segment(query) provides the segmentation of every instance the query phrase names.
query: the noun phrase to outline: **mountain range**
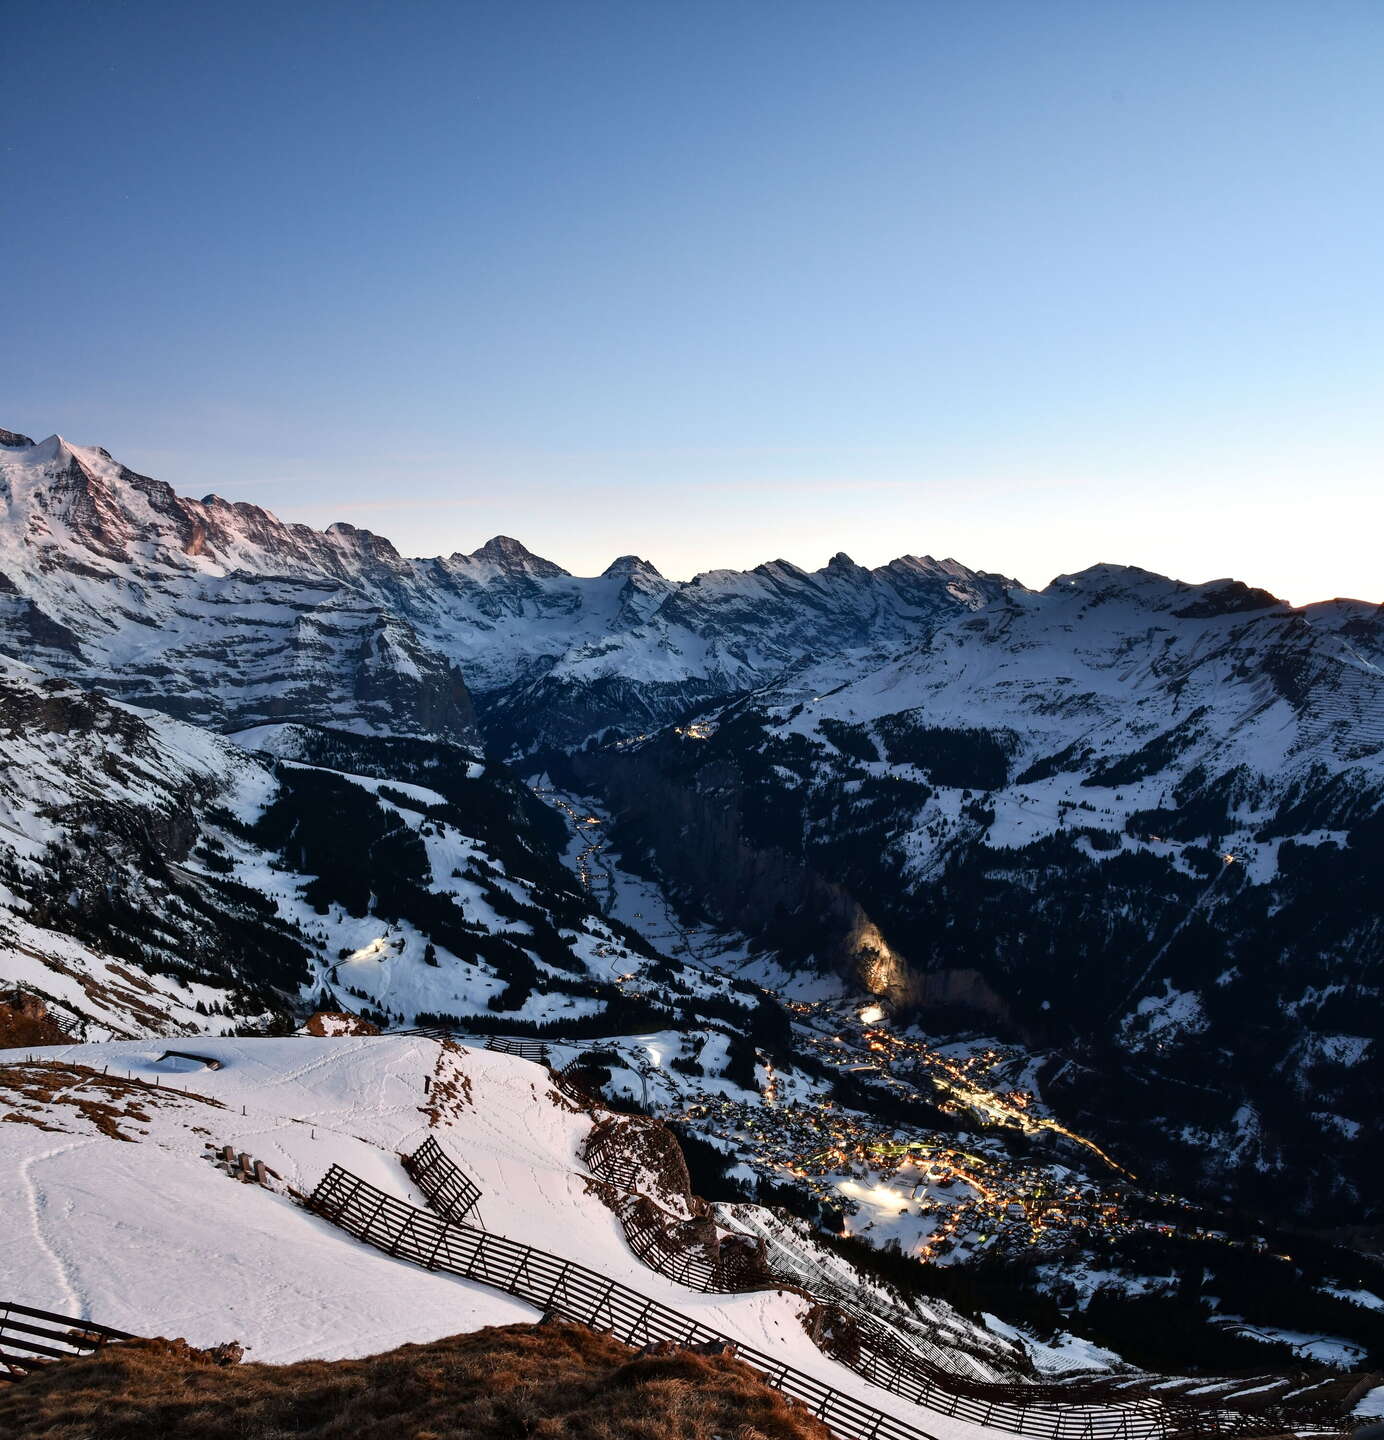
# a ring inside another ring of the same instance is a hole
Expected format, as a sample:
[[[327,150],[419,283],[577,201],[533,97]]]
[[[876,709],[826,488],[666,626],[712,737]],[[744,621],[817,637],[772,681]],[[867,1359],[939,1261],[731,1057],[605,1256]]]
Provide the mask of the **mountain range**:
[[[1129,566],[1100,564],[1039,589],[953,561],[908,555],[871,570],[840,554],[814,573],[783,560],[674,582],[628,554],[594,578],[576,577],[501,535],[468,554],[410,560],[380,536],[340,523],[320,532],[215,496],[192,501],[93,448],[0,432],[0,706],[8,736],[0,783],[0,925],[22,977],[110,1034],[169,1032],[205,1011],[253,1024],[302,1009],[323,993],[398,1019],[487,1012],[531,1024],[624,1014],[616,978],[649,941],[612,919],[562,864],[563,830],[524,782],[544,775],[606,808],[620,852],[696,920],[743,934],[793,975],[834,975],[934,1030],[1004,1033],[1045,1057],[1044,1088],[1094,1133],[1141,1154],[1151,1176],[1229,1202],[1341,1224],[1382,1218],[1368,1155],[1380,1145],[1384,854],[1384,606],[1340,598],[1298,609],[1236,579],[1190,585]],[[673,983],[697,991],[681,961],[661,956]]]

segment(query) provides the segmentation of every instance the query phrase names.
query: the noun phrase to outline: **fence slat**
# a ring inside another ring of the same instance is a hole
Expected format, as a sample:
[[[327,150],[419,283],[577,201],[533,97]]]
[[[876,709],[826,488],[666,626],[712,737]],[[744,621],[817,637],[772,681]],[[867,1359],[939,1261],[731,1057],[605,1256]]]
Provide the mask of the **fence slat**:
[[[689,1342],[719,1342],[733,1347],[736,1354],[774,1384],[812,1405],[822,1405],[835,1392],[820,1382],[582,1266],[486,1232],[474,1231],[410,1207],[334,1165],[307,1200],[307,1207],[372,1245],[423,1265],[487,1283],[541,1303],[554,1301],[559,1289],[576,1290],[576,1282],[584,1279],[589,1305],[572,1305],[572,1318],[594,1324],[604,1313],[615,1336],[623,1341],[673,1339]],[[833,1431],[844,1440],[877,1440],[889,1416],[853,1401],[847,1407],[833,1399]],[[903,1424],[890,1424],[890,1440],[935,1440],[926,1430]],[[458,1232],[473,1241],[470,1259],[456,1262],[449,1243]],[[352,1205],[343,1208],[334,1203],[339,1188],[351,1183]]]
[[[67,1316],[10,1302],[0,1302],[0,1382],[15,1379],[21,1373],[54,1361],[74,1358],[92,1353],[111,1340],[127,1340],[137,1338],[130,1333],[76,1317]]]

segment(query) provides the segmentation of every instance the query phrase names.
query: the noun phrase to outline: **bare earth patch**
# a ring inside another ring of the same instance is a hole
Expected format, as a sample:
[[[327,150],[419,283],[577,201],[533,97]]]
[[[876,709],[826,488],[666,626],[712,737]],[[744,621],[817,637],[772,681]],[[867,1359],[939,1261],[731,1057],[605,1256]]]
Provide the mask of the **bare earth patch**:
[[[137,1137],[122,1127],[150,1122],[150,1107],[183,1107],[190,1104],[224,1109],[217,1099],[118,1075],[106,1074],[91,1067],[67,1061],[18,1061],[0,1065],[0,1121],[30,1124],[42,1129],[81,1134],[85,1127],[114,1139],[133,1140]]]
[[[464,1050],[451,1038],[440,1041],[438,1057],[428,1085],[429,1103],[419,1109],[427,1116],[430,1127],[436,1128],[448,1121],[459,1119],[463,1110],[473,1108],[472,1081],[463,1068]]]
[[[279,1440],[294,1436],[320,1440],[465,1440],[765,1440],[830,1440],[826,1427],[734,1358],[685,1352],[642,1355],[602,1334],[565,1322],[495,1327],[358,1360],[309,1361],[288,1365],[224,1365],[175,1341],[115,1343],[92,1357],[52,1365],[11,1386],[0,1386],[0,1433],[21,1440],[135,1440],[174,1435],[181,1440]]]

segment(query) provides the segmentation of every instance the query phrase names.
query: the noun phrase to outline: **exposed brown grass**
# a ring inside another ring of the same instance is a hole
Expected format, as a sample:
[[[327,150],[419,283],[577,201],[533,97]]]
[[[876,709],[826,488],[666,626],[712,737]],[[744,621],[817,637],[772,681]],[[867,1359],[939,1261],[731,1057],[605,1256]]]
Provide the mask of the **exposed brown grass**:
[[[25,1061],[0,1064],[0,1107],[0,1121],[31,1124],[46,1130],[66,1130],[71,1127],[49,1123],[62,1117],[60,1111],[65,1108],[107,1137],[128,1141],[137,1138],[122,1128],[122,1122],[148,1124],[150,1107],[184,1107],[191,1105],[222,1109],[224,1104],[215,1098],[114,1074],[109,1075],[77,1062],[53,1060]]]
[[[682,1440],[829,1440],[828,1431],[802,1408],[773,1390],[739,1360],[683,1352],[644,1356],[602,1334],[571,1323],[552,1322],[481,1330],[360,1360],[222,1366],[178,1342],[148,1341],[114,1345],[91,1357],[55,1364],[11,1386],[0,1384],[0,1433],[15,1440],[281,1440],[285,1437],[346,1440]]]
[[[474,1107],[472,1082],[463,1067],[465,1053],[459,1043],[445,1037],[439,1044],[437,1057],[428,1087],[429,1103],[418,1108],[427,1116],[430,1127],[436,1128],[450,1121],[460,1119],[464,1111]]]
[[[125,984],[106,983],[83,970],[63,962],[58,957],[28,948],[11,940],[8,947],[38,962],[50,971],[69,980],[83,991],[90,1007],[141,1025],[146,1033],[160,1035],[178,1033],[177,1025],[166,1007],[167,997],[153,986],[148,977],[113,963],[106,968],[105,975],[119,977]],[[117,1021],[112,1024],[112,1039],[135,1039],[135,1033],[122,1029]],[[154,1001],[164,1001],[164,1008],[160,1008]]]
[[[307,1035],[319,1037],[328,1037],[352,1035],[377,1036],[381,1033],[378,1026],[360,1016],[346,1012],[318,1011],[310,1018],[305,1027]]]

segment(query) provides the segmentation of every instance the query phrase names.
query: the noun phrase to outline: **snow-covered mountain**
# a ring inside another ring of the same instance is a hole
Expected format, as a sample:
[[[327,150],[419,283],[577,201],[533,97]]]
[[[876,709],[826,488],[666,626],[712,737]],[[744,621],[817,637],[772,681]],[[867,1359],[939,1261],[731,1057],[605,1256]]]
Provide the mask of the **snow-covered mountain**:
[[[97,448],[75,447],[54,436],[39,443],[0,449],[0,609],[6,652],[98,686],[107,693],[222,730],[274,719],[317,721],[367,729],[474,739],[470,701],[463,682],[448,661],[424,643],[401,612],[384,599],[400,557],[370,533],[339,525],[323,533],[283,523],[257,507],[180,498],[166,485],[135,474]]]
[[[319,532],[248,504],[186,499],[93,448],[0,432],[0,634],[16,759],[2,778],[12,826],[7,909],[15,953],[59,954],[21,929],[33,926],[140,973],[222,986],[238,1019],[317,995],[397,1014],[615,1014],[620,959],[638,940],[607,921],[558,858],[568,838],[479,744],[604,800],[626,852],[703,917],[748,933],[792,970],[833,969],[937,1027],[982,1024],[1075,1053],[1051,1078],[1094,1127],[1128,1136],[1170,1174],[1280,1176],[1286,1202],[1344,1216],[1364,1204],[1363,1138],[1378,1135],[1384,785],[1384,607],[1343,599],[1295,609],[1237,580],[1190,585],[1127,567],[1099,565],[1037,591],[950,560],[908,557],[868,570],[840,555],[814,573],[782,561],[675,582],[628,554],[594,578],[575,577],[502,535],[469,554],[410,560],[379,536],[341,524]],[[162,1019],[111,1023],[85,986],[84,1014],[120,1034],[167,1028],[188,1010],[164,998]],[[1111,1086],[1122,1065],[1138,1068],[1137,1087]]]
[[[1384,611],[1346,600],[1296,610],[1233,581],[1190,586],[1134,569],[1104,565],[938,624],[927,639],[867,671],[825,660],[645,740],[575,758],[579,781],[603,791],[622,818],[625,837],[689,895],[807,964],[848,965],[864,986],[933,1024],[998,1024],[1085,1056],[1056,1076],[1087,1125],[1116,1134],[1142,1114],[1136,1142],[1167,1175],[1189,1160],[1225,1187],[1271,1172],[1286,1203],[1347,1213],[1369,1198],[1366,1136],[1380,1137],[1379,1007],[1384,995],[1384,673],[1379,664]],[[1121,1070],[1139,1074],[1136,1090],[1115,1083]]]
[[[239,733],[234,741],[153,711],[136,709],[0,657],[0,979],[45,996],[59,1025],[91,1037],[167,1035],[278,1023],[318,1003],[396,1024],[504,1011],[510,1022],[599,1016],[620,999],[610,977],[628,969],[641,941],[600,916],[560,861],[562,825],[530,792],[464,749],[439,741],[383,738],[297,725],[270,725]]]
[[[925,634],[938,617],[977,607],[1002,594],[1007,582],[951,562],[907,557],[870,571],[839,555],[815,574],[779,560],[747,572],[713,571],[685,583],[667,581],[646,561],[624,555],[597,578],[576,578],[507,537],[496,537],[471,554],[411,561],[385,539],[344,524],[315,532],[249,504],[180,498],[168,485],[136,474],[98,448],[72,446],[55,435],[37,444],[5,431],[14,444],[0,445],[0,648],[130,700],[223,729],[275,720],[300,720],[387,732],[473,737],[469,689],[487,710],[492,733],[511,741],[578,741],[610,726],[633,734],[707,700],[741,693],[815,653],[875,652]]]

